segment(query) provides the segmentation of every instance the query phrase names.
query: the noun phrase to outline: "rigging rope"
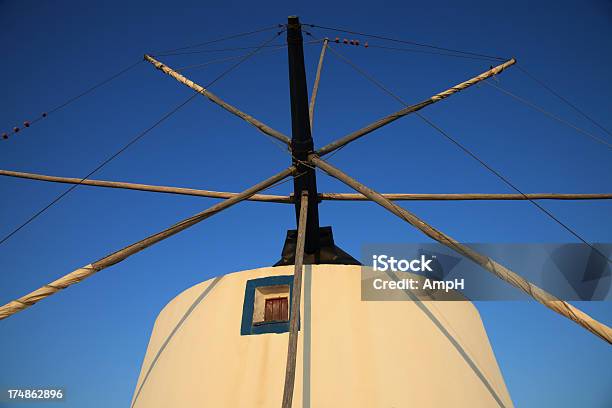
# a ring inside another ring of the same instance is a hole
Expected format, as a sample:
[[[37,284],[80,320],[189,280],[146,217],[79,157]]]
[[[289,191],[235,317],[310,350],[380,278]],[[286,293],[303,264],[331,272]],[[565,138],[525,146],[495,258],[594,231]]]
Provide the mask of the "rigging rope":
[[[607,262],[612,263],[612,261],[604,254],[566,224],[561,221],[553,214],[534,200],[530,198],[504,176],[489,165],[451,136],[417,111],[416,113],[422,120],[481,164],[485,168],[522,196],[559,225],[569,232],[604,258]],[[329,48],[334,54],[339,56],[347,63],[363,76],[373,83],[391,97],[405,106],[409,106],[402,99],[373,77],[330,46]]]
[[[68,99],[68,100],[53,108],[40,114],[37,118],[31,121],[27,120],[23,122],[24,128],[28,128],[35,123],[43,119],[48,117],[48,115],[54,113],[99,88],[117,78],[123,74],[129,71],[143,62],[143,60],[139,60],[105,79],[99,82],[77,95]],[[10,136],[10,135],[18,133],[21,129],[15,125],[11,132],[4,132],[2,135],[2,139],[7,140]]]
[[[329,41],[337,44],[351,46],[356,46],[367,49],[370,48],[375,48],[379,49],[418,53],[436,55],[460,58],[477,60],[484,61],[499,61],[486,57],[482,57],[469,55],[453,54],[449,53],[418,49],[414,49],[394,47],[373,44],[366,41],[363,45],[357,40],[350,40],[345,39],[341,42],[339,37],[337,37],[333,40],[329,39]],[[305,33],[309,34],[307,31],[303,30]]]
[[[610,259],[598,249],[588,242],[577,233],[548,210],[542,206],[536,201],[529,197],[499,172],[494,169],[458,141],[452,137],[446,132],[421,114],[417,113],[424,121],[446,138],[453,143],[470,156],[477,161],[484,167],[535,206],[545,214],[570,233],[604,258],[607,262],[612,263]]]
[[[243,54],[239,55],[222,58],[209,61],[202,63],[194,64],[181,67],[174,69],[177,72],[182,72],[189,69],[193,69],[202,68],[216,63],[220,63],[242,58],[248,55],[248,54]],[[287,44],[276,47],[278,48],[273,48],[266,51],[265,52],[274,52],[283,49],[287,48]],[[260,54],[264,53],[264,51],[258,53]]]
[[[15,234],[38,217],[80,185],[86,180],[127,149],[167,119],[184,106],[195,98],[198,94],[194,94],[167,113],[160,119],[151,126],[142,132],[131,140],[119,150],[105,160],[91,171],[76,184],[71,186],[52,200],[52,201],[35,213],[24,222],[0,240],[0,246]]]
[[[569,127],[587,136],[588,136],[602,144],[606,145],[607,147],[612,148],[612,143],[609,142],[569,122],[542,108],[534,103],[527,100],[505,89],[498,84],[496,85],[490,82],[485,81],[486,84],[490,86],[520,102]]]
[[[573,109],[593,124],[612,137],[612,132],[596,121],[591,117],[557,92],[540,80],[530,73],[524,68],[521,65],[517,65],[518,69],[537,83],[554,95]]]
[[[419,53],[444,56],[459,58],[470,59],[484,61],[500,61],[496,59],[494,60],[490,58],[486,57],[481,57],[468,55],[454,54],[439,52],[424,50],[410,49],[404,48],[383,46],[369,43],[368,48],[376,48],[381,49],[398,51]]]
[[[451,52],[485,58],[492,60],[501,61],[506,60],[506,58],[467,51],[446,48],[430,44],[420,43],[412,41],[392,38],[378,35],[348,30],[340,28],[330,27],[312,24],[302,24],[305,26],[327,30],[340,32],[374,38],[381,40],[412,45],[422,47]]]
[[[191,51],[172,53],[165,53],[149,54],[149,55],[157,57],[171,56],[184,55],[198,54],[205,53],[226,52],[231,51],[239,51],[257,49],[261,47],[257,46],[243,46],[241,47],[232,47],[211,49],[199,50],[195,51]],[[265,48],[276,47],[283,45],[281,44],[270,44],[265,46]]]
[[[167,50],[152,54],[152,55],[165,53],[179,51],[192,48],[196,48],[202,46],[225,41],[227,40],[234,39],[258,33],[269,31],[275,29],[282,28],[285,26],[282,24],[276,24],[272,26],[267,26],[262,28],[250,31],[231,35],[213,40],[208,41],[200,43]]]
[[[205,53],[225,52],[232,51],[252,50],[253,49],[259,48],[259,46],[245,46],[241,47],[233,47],[213,49],[173,53],[166,53],[148,54],[155,57],[186,55]],[[270,44],[265,46],[264,48],[281,47],[283,46],[286,47],[286,43],[279,43],[275,44]],[[312,41],[308,41],[303,43],[304,45],[308,45],[322,42],[324,40],[314,40]],[[284,32],[284,28],[283,30],[280,32]]]
[[[23,127],[15,126],[9,131],[2,132],[1,139],[6,141],[10,136],[20,132],[52,114],[57,111],[115,79],[143,62],[140,58],[138,61],[122,69],[116,73],[92,86],[81,93],[71,98],[59,105],[47,111],[43,112],[33,120],[27,120],[23,121]],[[160,51],[160,54],[170,53],[177,51],[193,48],[238,38],[275,29],[285,27],[281,24],[275,24],[277,25],[264,27],[256,30],[230,35],[225,37],[201,43],[168,50],[164,51]],[[234,50],[257,49],[257,45],[252,47],[247,47],[231,48],[219,50],[206,50],[196,51],[193,53],[224,51]],[[175,54],[165,54],[168,55],[181,55],[180,52]]]
[[[151,126],[136,136],[120,149],[101,163],[84,177],[78,183],[71,186],[55,198],[48,204],[30,217],[24,222],[0,240],[0,245],[8,240],[20,230],[30,223],[71,192],[82,183],[118,156],[143,137],[162,123],[167,119],[198,96],[198,93],[195,93],[164,115]],[[267,41],[259,48],[250,53],[241,60],[236,63],[220,74],[205,87],[208,88],[232,71],[256,53],[266,44],[272,41],[282,33],[282,31],[277,33],[271,39]]]

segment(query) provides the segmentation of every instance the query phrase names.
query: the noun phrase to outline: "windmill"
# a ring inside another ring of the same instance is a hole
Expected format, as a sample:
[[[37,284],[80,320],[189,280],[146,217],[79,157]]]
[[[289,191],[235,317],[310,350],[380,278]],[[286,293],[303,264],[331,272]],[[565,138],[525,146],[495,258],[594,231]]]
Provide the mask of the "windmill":
[[[371,200],[432,238],[526,293],[550,309],[572,320],[607,342],[612,344],[612,330],[568,303],[553,296],[492,259],[475,251],[436,229],[412,213],[393,202],[402,199],[584,199],[612,198],[610,194],[456,195],[385,195],[374,191],[324,160],[325,156],[388,124],[499,74],[517,62],[509,59],[468,80],[440,92],[423,101],[406,107],[316,150],[310,130],[321,71],[329,40],[324,40],[311,100],[309,105],[303,54],[303,25],[294,16],[282,28],[287,34],[291,104],[292,132],[291,138],[235,107],[149,54],[144,59],[159,70],[257,128],[261,132],[285,144],[292,164],[286,169],[240,193],[215,192],[84,179],[71,179],[1,170],[2,175],[67,183],[217,197],[225,200],[168,228],[76,270],[0,308],[0,319],[6,318],[74,284],[198,223],[239,202],[247,199],[286,203],[295,206],[297,230],[288,232],[282,257],[275,267],[243,272],[213,279],[186,291],[170,303],[158,318],[131,406],[165,405],[183,386],[192,391],[179,405],[202,403],[205,394],[209,405],[237,406],[248,405],[248,398],[256,398],[261,406],[271,405],[281,398],[278,389],[278,348],[286,347],[282,405],[291,407],[297,391],[303,399],[316,397],[305,393],[306,347],[322,347],[322,340],[299,338],[300,327],[311,326],[312,330],[327,336],[346,332],[332,327],[344,324],[342,314],[325,321],[323,313],[334,314],[331,310],[316,310],[311,298],[309,314],[301,297],[303,293],[325,305],[334,297],[347,307],[344,317],[363,321],[379,327],[397,319],[401,313],[415,319],[422,345],[432,342],[444,344],[436,367],[439,372],[447,363],[450,372],[460,375],[470,372],[475,382],[460,387],[470,387],[470,398],[455,405],[486,406],[492,402],[501,406],[511,405],[479,318],[470,305],[458,306],[460,317],[470,329],[455,337],[444,317],[453,315],[451,310],[434,312],[420,303],[385,306],[386,317],[376,314],[378,324],[372,318],[372,310],[384,307],[379,305],[357,306],[358,300],[341,291],[330,293],[334,278],[349,290],[359,281],[358,262],[334,244],[331,228],[318,225],[319,200]],[[204,388],[198,371],[179,376],[181,366],[194,357],[192,346],[199,340],[197,321],[209,326],[213,341],[197,355],[212,364],[207,368],[217,379],[210,378]],[[377,355],[386,361],[380,368],[372,360],[363,366],[353,362],[355,378],[346,379],[348,384],[374,379],[380,370],[389,373],[395,350]],[[316,168],[350,186],[357,194],[319,194],[316,181]],[[339,349],[344,346],[339,340],[332,349],[322,350],[323,357],[335,356],[328,364],[349,364],[365,347],[355,345],[344,357]],[[337,385],[343,380],[320,371],[318,383],[307,386],[328,390],[316,396],[334,402],[333,390],[343,390]],[[272,196],[259,193],[288,177],[293,177],[294,193],[289,196]],[[228,322],[212,319],[208,313],[196,318],[194,311],[198,305],[215,310],[230,310]],[[357,393],[342,402],[370,406],[389,401],[380,395],[368,402],[364,393]],[[422,402],[423,395],[405,395],[399,392],[392,397],[400,404]],[[228,350],[240,350],[241,358],[232,360],[218,348],[235,341]],[[250,376],[261,369],[260,378],[242,378],[242,385],[234,384],[241,368]],[[266,351],[276,354],[245,367],[241,365]],[[467,352],[456,337],[469,336],[473,351]],[[398,339],[415,338],[399,326],[394,333]],[[302,388],[295,390],[299,364],[302,369]],[[247,392],[231,394],[231,387],[247,387]],[[353,330],[360,327],[354,322],[342,328]],[[307,277],[309,290],[302,286],[303,273]],[[316,312],[319,317],[316,323],[305,321],[307,316],[312,320]],[[162,354],[174,353],[174,358],[160,359]],[[185,343],[179,348],[179,329]],[[165,381],[169,387],[167,392],[161,388]],[[281,336],[256,335],[287,333]],[[459,358],[454,364],[447,359]],[[240,332],[232,332],[238,325]]]

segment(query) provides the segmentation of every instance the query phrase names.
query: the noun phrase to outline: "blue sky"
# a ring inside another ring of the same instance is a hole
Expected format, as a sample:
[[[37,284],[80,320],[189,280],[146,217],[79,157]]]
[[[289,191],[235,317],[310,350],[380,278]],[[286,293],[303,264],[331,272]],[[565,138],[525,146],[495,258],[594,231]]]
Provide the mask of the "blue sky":
[[[612,5],[608,1],[514,2],[349,2],[306,3],[288,6],[286,2],[72,2],[23,1],[0,1],[2,104],[0,126],[4,131],[51,108],[142,57],[145,52],[174,48],[286,21],[287,14],[299,14],[304,22],[340,27],[488,54],[517,57],[519,63],[610,128]],[[131,398],[154,319],[161,308],[181,291],[212,276],[273,264],[279,257],[286,229],[295,227],[293,208],[279,204],[243,203],[0,323],[0,382],[26,386],[63,385],[68,389],[66,407],[126,406]],[[428,108],[424,113],[526,192],[610,192],[612,183],[611,149],[483,85]],[[0,247],[0,303],[4,303],[62,275],[214,204],[212,199],[80,187]],[[518,407],[603,407],[612,405],[612,354],[607,344],[535,302],[481,302],[477,304],[513,400]],[[253,128],[199,97],[102,169],[94,178],[238,192],[287,166],[289,157]],[[0,168],[73,177],[83,176],[191,93],[144,62],[122,77],[0,144]],[[345,148],[330,161],[381,192],[511,192],[505,185],[415,117],[407,117]],[[406,208],[463,242],[576,242],[574,238],[527,202],[403,203]],[[405,100],[418,101],[490,67],[487,61],[341,46],[337,49],[359,64]],[[329,53],[324,67],[313,133],[320,146],[401,107]],[[286,55],[283,50],[259,54],[214,85],[212,91],[284,133],[290,133]],[[336,243],[357,257],[363,244],[382,242],[425,242],[424,236],[372,203],[326,203],[320,206],[321,225],[333,225]],[[4,177],[0,181],[0,234],[5,235],[67,187]],[[591,242],[611,242],[612,202],[569,202],[544,202],[544,206]],[[499,84],[601,137],[611,139],[514,68],[500,75]],[[228,52],[164,57],[170,67],[197,64],[237,53]],[[611,326],[610,303],[581,303],[577,306]],[[232,63],[184,72],[204,85]],[[320,46],[306,45],[307,75],[312,82]],[[269,32],[225,43],[229,47],[258,45],[270,37]],[[319,190],[349,192],[345,186],[320,174]],[[288,194],[290,182],[271,191]]]

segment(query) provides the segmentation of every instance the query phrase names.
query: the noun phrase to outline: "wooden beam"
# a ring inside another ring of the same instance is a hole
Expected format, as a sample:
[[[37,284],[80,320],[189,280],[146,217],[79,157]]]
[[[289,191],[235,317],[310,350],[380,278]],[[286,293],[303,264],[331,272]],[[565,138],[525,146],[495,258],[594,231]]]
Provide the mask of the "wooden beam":
[[[12,177],[67,184],[78,184],[90,186],[103,187],[172,194],[227,199],[236,196],[240,193],[207,190],[179,187],[164,186],[90,179],[71,178],[5,170],[0,170],[0,176]],[[429,201],[490,200],[597,200],[612,199],[612,193],[529,193],[524,196],[520,194],[488,193],[418,194],[420,193],[402,194],[387,193],[381,195],[392,201]],[[326,201],[370,201],[367,197],[361,194],[347,193],[319,193],[319,199]],[[269,202],[289,204],[294,204],[294,195],[276,195],[256,194],[246,199],[250,201]]]
[[[323,39],[323,44],[317,69],[312,93],[309,107],[310,125],[312,131],[314,116],[314,110],[316,99],[318,92],[319,85],[323,63],[326,50],[329,42],[328,38]]]
[[[367,126],[326,145],[317,151],[318,156],[323,156],[367,134],[409,114],[416,112],[427,106],[442,100],[450,96],[501,72],[510,66],[516,63],[516,60],[513,58],[505,62],[484,72],[479,75],[434,95],[428,99],[413,105],[408,106]]]
[[[290,327],[286,367],[284,388],[282,404],[282,408],[291,408],[294,389],[296,361],[297,357],[297,351],[298,335],[301,300],[302,273],[306,233],[306,229],[308,209],[308,192],[304,191],[300,197],[301,204],[300,209],[297,240],[296,246],[294,276],[292,293],[291,306]]]
[[[333,177],[338,179],[418,229],[431,238],[448,247],[461,255],[470,259],[499,278],[518,288],[545,306],[580,325],[605,341],[612,345],[612,329],[604,324],[594,319],[579,309],[547,292],[490,258],[473,250],[433,227],[412,213],[395,204],[378,193],[362,184],[320,158],[314,154],[309,156],[309,161]]]
[[[206,210],[185,219],[164,230],[119,250],[90,264],[76,270],[20,298],[10,302],[0,308],[0,320],[4,319],[31,306],[39,301],[87,278],[98,272],[124,260],[133,255],[194,225],[249,197],[262,190],[271,186],[295,172],[295,167],[291,166],[279,173],[249,188],[238,195],[216,204]]]
[[[163,193],[204,197],[228,199],[239,195],[240,193],[204,190],[188,188],[163,186],[121,182],[99,180],[72,178],[44,175],[40,174],[0,170],[0,176],[4,176],[68,184],[75,184],[100,187],[134,190]],[[278,195],[272,195],[256,194],[246,199],[253,201],[284,203],[293,204],[293,197]]]
[[[492,193],[473,193],[433,194],[401,194],[383,193],[382,196],[387,199],[393,201],[425,201],[429,200],[434,201],[473,200],[577,200],[591,200],[612,199],[612,193],[586,193],[582,194],[574,193],[529,193],[524,195],[520,194]],[[369,201],[370,199],[362,194],[344,193],[319,193],[320,200],[359,201]]]
[[[211,92],[200,85],[188,79],[181,74],[149,55],[145,55],[144,58],[158,69],[199,93],[218,105],[256,127],[262,132],[283,142],[288,145],[291,143],[289,137],[258,120],[226,102]]]

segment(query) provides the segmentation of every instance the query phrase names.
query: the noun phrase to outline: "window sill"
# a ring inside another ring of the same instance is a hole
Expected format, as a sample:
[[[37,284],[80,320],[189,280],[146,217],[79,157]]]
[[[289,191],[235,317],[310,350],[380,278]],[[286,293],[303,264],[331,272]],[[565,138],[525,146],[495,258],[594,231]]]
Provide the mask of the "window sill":
[[[274,321],[267,321],[257,322],[253,323],[253,326],[262,326],[274,324],[283,323],[289,323],[289,321],[287,320],[276,320]]]

